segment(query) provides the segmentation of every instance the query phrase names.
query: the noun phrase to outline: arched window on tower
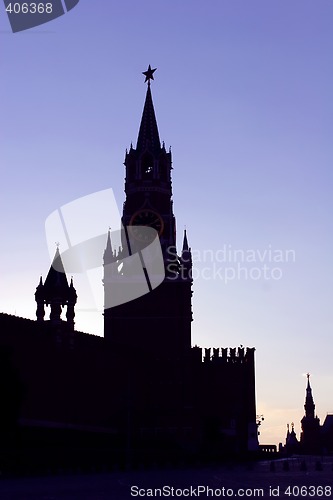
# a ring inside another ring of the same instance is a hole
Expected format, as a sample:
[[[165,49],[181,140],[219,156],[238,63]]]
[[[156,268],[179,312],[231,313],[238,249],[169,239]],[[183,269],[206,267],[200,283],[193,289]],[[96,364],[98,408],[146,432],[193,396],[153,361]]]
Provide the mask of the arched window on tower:
[[[143,156],[141,162],[141,171],[142,179],[151,179],[153,176],[153,171],[154,161],[152,155],[146,152]]]

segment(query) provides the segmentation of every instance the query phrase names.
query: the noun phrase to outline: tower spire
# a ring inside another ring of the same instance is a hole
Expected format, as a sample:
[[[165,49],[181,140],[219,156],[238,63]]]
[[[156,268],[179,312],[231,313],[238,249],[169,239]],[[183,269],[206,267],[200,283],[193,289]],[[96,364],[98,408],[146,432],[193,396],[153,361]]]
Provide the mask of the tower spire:
[[[306,396],[304,408],[306,417],[309,417],[314,418],[315,414],[315,406],[312,394],[312,389],[310,385],[310,375],[311,374],[307,373],[307,379]]]
[[[188,251],[189,249],[188,241],[187,236],[187,232],[185,228],[184,230],[183,245],[182,249],[183,253],[184,251]]]
[[[192,258],[191,249],[188,244],[187,233],[186,229],[184,229],[184,233],[182,251],[180,259],[181,267],[181,271],[180,275],[182,279],[188,280],[192,282]]]
[[[290,431],[289,422],[287,425],[287,433],[286,438],[286,442],[287,444],[290,436]]]
[[[111,228],[109,228],[107,238],[106,248],[105,249],[103,258],[104,260],[104,264],[106,265],[115,261],[113,247],[112,248],[111,235]]]
[[[146,149],[153,153],[160,151],[161,146],[157,124],[155,114],[152,97],[150,86],[150,80],[154,79],[153,74],[156,70],[156,68],[152,70],[149,64],[148,70],[142,73],[146,76],[145,82],[148,82],[146,97],[137,141],[136,149],[139,153],[143,153]]]

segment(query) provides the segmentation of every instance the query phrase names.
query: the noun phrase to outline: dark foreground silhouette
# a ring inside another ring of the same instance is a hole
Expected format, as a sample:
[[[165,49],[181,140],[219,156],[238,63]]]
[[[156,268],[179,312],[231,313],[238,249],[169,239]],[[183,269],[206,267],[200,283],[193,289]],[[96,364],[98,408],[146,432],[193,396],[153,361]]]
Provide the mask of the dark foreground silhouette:
[[[134,471],[118,471],[83,474],[78,471],[74,474],[15,479],[4,479],[0,481],[0,499],[5,500],[105,500],[113,499],[122,500],[152,497],[159,498],[167,497],[174,498],[197,497],[205,498],[228,497],[233,495],[260,498],[292,498],[304,496],[315,498],[331,498],[333,485],[333,457],[305,457],[296,457],[285,460],[276,460],[272,468],[272,462],[258,462],[251,465],[232,465],[170,469],[166,468]],[[318,460],[322,467],[318,470]]]

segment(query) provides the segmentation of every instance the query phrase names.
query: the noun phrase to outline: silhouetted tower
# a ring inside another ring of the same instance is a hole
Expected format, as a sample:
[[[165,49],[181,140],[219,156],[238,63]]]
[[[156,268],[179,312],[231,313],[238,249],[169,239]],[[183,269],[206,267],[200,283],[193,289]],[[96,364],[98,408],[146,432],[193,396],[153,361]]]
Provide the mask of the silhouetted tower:
[[[287,445],[290,438],[290,431],[289,424],[287,424],[287,432],[286,439],[286,443]]]
[[[316,453],[320,451],[320,422],[319,418],[315,414],[315,406],[312,394],[312,390],[310,384],[310,373],[307,374],[307,379],[306,396],[304,408],[305,410],[305,415],[301,421],[302,430],[301,435],[301,448],[302,452],[307,453]]]
[[[192,257],[191,248],[189,248],[186,229],[185,228],[184,233],[182,251],[180,259],[180,272],[181,278],[185,281],[190,280],[188,281],[192,281]]]
[[[121,345],[178,357],[190,351],[191,343],[191,330],[192,312],[191,308],[192,264],[191,254],[185,232],[182,254],[178,257],[176,249],[176,224],[173,209],[171,173],[172,167],[171,150],[167,151],[163,142],[161,146],[154,108],[150,85],[155,70],[150,67],[144,74],[148,83],[145,102],[135,150],[132,145],[125,157],[125,191],[126,197],[123,209],[122,224],[134,239],[143,244],[146,237],[139,228],[143,226],[155,229],[159,237],[164,261],[165,275],[164,281],[156,288],[135,300],[106,309],[104,313],[104,334],[107,339]],[[115,272],[114,267],[105,265],[116,260],[120,261],[123,254],[121,250],[115,257],[109,237],[104,255],[104,281],[105,305],[109,304],[117,284],[111,276]],[[122,240],[124,246],[126,232],[124,232]],[[119,280],[121,280],[121,270],[119,270]]]
[[[51,266],[44,284],[41,277],[35,293],[35,299],[37,303],[37,307],[36,314],[38,323],[44,321],[45,311],[45,305],[51,307],[50,316],[50,321],[51,325],[58,326],[62,325],[64,322],[61,318],[62,309],[67,305],[66,319],[67,317],[67,328],[70,330],[74,330],[75,305],[77,300],[77,296],[72,279],[69,287],[68,283],[58,248],[57,248],[54,259]]]
[[[67,310],[66,315],[67,321],[68,327],[69,325],[70,330],[74,330],[75,306],[75,305],[77,301],[77,296],[76,291],[73,285],[73,278],[71,278],[70,286],[69,287],[68,291]]]
[[[309,378],[310,380],[310,375],[308,372],[307,377],[307,381],[306,396],[304,408],[305,410],[305,417],[309,419],[314,419],[315,417],[315,406],[312,394],[312,390],[311,388]]]
[[[44,321],[45,312],[44,303],[44,287],[41,275],[40,280],[40,281],[36,289],[35,296],[35,300],[37,304],[36,315],[38,323]]]
[[[292,421],[291,426],[291,432],[289,429],[289,424],[287,424],[286,448],[286,450],[289,454],[296,453],[299,449],[299,444],[294,428],[294,424]]]

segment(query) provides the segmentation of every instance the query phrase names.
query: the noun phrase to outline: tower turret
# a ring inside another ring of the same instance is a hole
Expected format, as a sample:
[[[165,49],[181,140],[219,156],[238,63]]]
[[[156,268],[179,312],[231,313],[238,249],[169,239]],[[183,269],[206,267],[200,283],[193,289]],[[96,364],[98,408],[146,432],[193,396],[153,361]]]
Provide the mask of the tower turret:
[[[36,289],[35,296],[35,300],[37,304],[36,314],[37,318],[37,321],[40,322],[44,321],[45,312],[44,305],[44,287],[41,275],[40,280],[40,281]]]
[[[192,256],[191,249],[188,244],[187,233],[186,229],[185,228],[184,233],[182,251],[180,259],[180,278],[186,280],[188,280],[192,282]]]
[[[37,317],[37,321],[43,321],[45,313],[44,309],[44,305],[51,307],[50,316],[50,321],[52,325],[60,325],[62,322],[61,318],[62,308],[67,306],[67,323],[70,329],[74,329],[74,318],[75,314],[74,309],[77,299],[76,291],[73,285],[73,279],[69,287],[58,247],[57,247],[55,255],[44,284],[44,286],[41,278],[35,294],[35,299],[37,303],[37,309],[36,313]]]
[[[75,289],[73,285],[73,278],[71,278],[71,282],[68,290],[67,311],[66,313],[67,323],[70,330],[74,330],[75,307],[75,305],[77,301],[77,294]]]

